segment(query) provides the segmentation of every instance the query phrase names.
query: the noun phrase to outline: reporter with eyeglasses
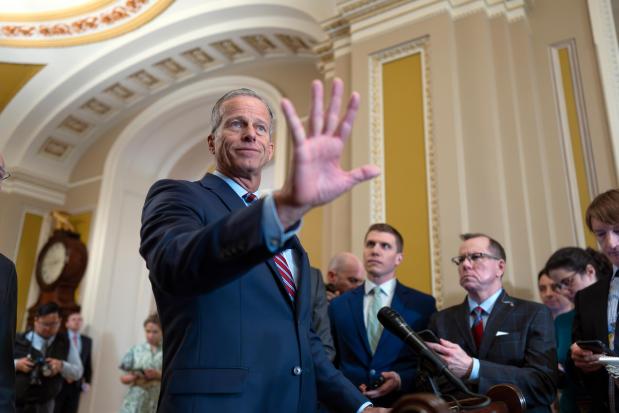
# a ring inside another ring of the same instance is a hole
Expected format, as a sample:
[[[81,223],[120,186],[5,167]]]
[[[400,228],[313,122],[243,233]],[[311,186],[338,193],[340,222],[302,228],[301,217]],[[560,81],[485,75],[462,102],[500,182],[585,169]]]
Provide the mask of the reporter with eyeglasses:
[[[503,289],[502,280],[506,265],[506,254],[500,243],[485,234],[463,234],[458,256],[451,259],[457,265],[460,284],[468,294],[462,303],[434,313],[428,327],[440,338],[439,343],[427,343],[444,361],[452,372],[466,383],[472,391],[484,394],[495,384],[513,384],[520,389],[526,401],[528,412],[551,412],[550,407],[556,396],[557,363],[553,322],[550,311],[544,305],[512,297]]]
[[[53,413],[54,407],[54,400],[62,388],[63,378],[69,381],[75,381],[80,379],[83,373],[83,369],[78,350],[70,342],[65,334],[58,334],[61,322],[59,306],[54,301],[38,306],[34,320],[34,329],[17,335],[15,342],[16,398],[17,413]]]

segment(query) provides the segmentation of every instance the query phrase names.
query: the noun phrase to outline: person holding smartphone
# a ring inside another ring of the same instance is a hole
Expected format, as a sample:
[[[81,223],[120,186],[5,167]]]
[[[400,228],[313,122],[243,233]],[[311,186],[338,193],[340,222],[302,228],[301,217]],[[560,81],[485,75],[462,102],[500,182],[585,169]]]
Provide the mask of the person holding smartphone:
[[[585,215],[587,227],[594,235],[601,250],[612,264],[612,273],[602,275],[599,281],[575,294],[575,308],[573,328],[573,343],[570,348],[571,359],[580,374],[578,378],[583,380],[591,399],[591,411],[617,412],[619,405],[619,391],[616,385],[616,381],[609,377],[603,365],[597,361],[602,354],[579,346],[578,341],[598,340],[615,353],[619,348],[619,337],[616,330],[619,293],[619,278],[616,273],[619,266],[619,189],[612,189],[597,196],[588,207]]]
[[[545,269],[549,275],[559,288],[559,292],[572,302],[577,292],[597,282],[600,278],[607,279],[612,271],[612,266],[605,255],[590,248],[584,249],[577,247],[564,247],[553,253],[546,262]],[[573,309],[556,317],[555,326],[557,345],[557,353],[560,371],[566,372],[566,362],[569,356],[569,348],[572,342],[572,327],[575,313]],[[561,413],[578,413],[578,400],[586,399],[586,393],[576,381],[567,376],[562,376],[559,404]],[[607,346],[602,342],[595,340],[589,343],[588,350],[594,350],[599,353],[608,352]]]

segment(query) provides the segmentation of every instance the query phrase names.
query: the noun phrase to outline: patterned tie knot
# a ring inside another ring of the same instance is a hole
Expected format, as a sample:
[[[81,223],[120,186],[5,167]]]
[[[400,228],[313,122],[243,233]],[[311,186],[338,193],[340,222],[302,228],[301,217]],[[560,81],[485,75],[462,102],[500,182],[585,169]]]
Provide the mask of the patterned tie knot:
[[[373,290],[373,293],[375,297],[381,296],[382,299],[382,293],[384,293],[383,289],[379,286],[375,286]]]
[[[476,318],[480,318],[483,315],[485,311],[481,306],[478,306],[474,308],[471,314]]]
[[[257,198],[257,196],[253,193],[249,193],[249,192],[244,195],[243,194],[243,198],[247,204],[250,204],[254,202]]]

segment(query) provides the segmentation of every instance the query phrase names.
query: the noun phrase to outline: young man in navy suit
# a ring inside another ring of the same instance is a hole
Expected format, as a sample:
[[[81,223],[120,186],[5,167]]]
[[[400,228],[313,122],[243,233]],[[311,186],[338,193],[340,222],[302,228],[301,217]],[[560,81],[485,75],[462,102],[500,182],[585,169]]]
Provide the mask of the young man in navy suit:
[[[317,399],[333,411],[352,413],[377,411],[329,361],[319,339],[310,328],[310,269],[307,256],[296,236],[302,216],[313,208],[329,202],[359,183],[377,176],[379,172],[375,166],[367,165],[347,172],[339,167],[344,142],[350,133],[359,102],[359,94],[353,93],[343,119],[339,118],[343,88],[342,80],[333,81],[331,104],[323,111],[323,86],[318,80],[313,83],[308,133],[304,128],[290,101],[284,99],[281,104],[293,137],[291,168],[283,187],[262,199],[255,194],[260,185],[262,168],[272,159],[274,144],[271,138],[273,115],[268,103],[253,91],[246,89],[232,91],[223,96],[213,107],[208,147],[216,162],[216,171],[195,182],[164,180],[155,183],[147,196],[143,212],[140,251],[146,262],[162,324],[164,356],[159,412],[206,411],[260,413],[265,412],[310,413],[315,411]]]
[[[483,234],[464,234],[458,255],[451,260],[457,265],[460,284],[468,293],[463,303],[437,312],[431,319],[430,328],[440,339],[440,343],[427,343],[429,347],[439,354],[453,373],[467,383],[474,391],[484,394],[492,385],[507,383],[516,385],[522,392],[526,400],[527,412],[551,412],[550,407],[556,396],[557,361],[553,320],[549,310],[544,305],[511,297],[503,290],[502,281],[506,263],[505,251],[497,241]]]
[[[362,389],[365,395],[373,400],[375,405],[389,407],[401,396],[414,391],[414,381],[417,369],[417,357],[400,339],[383,329],[377,318],[377,311],[386,305],[397,311],[414,330],[426,329],[430,316],[436,311],[435,299],[431,296],[404,286],[396,280],[396,270],[403,260],[403,240],[401,234],[391,225],[384,223],[370,225],[364,240],[363,261],[368,276],[364,284],[336,298],[331,302],[329,310],[337,356],[336,363],[347,378]]]
[[[14,264],[6,257],[0,253],[0,315],[0,357],[0,411],[10,413],[15,412],[15,373],[13,355],[15,337],[16,325],[17,283],[17,277]],[[0,153],[0,184],[10,176],[5,166],[4,159]]]

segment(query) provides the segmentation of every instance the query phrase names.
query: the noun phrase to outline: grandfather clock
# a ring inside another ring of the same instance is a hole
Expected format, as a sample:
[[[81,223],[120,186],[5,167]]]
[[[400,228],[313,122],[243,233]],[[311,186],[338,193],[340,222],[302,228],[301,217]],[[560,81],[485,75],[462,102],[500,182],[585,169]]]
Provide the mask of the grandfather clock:
[[[51,214],[54,218],[54,231],[40,252],[36,263],[36,280],[40,290],[37,301],[28,311],[28,326],[32,326],[36,309],[41,305],[54,300],[61,308],[61,315],[64,321],[69,313],[80,310],[80,306],[75,301],[75,292],[86,270],[88,255],[85,244],[80,240],[80,236],[68,221],[68,215],[55,211]]]

